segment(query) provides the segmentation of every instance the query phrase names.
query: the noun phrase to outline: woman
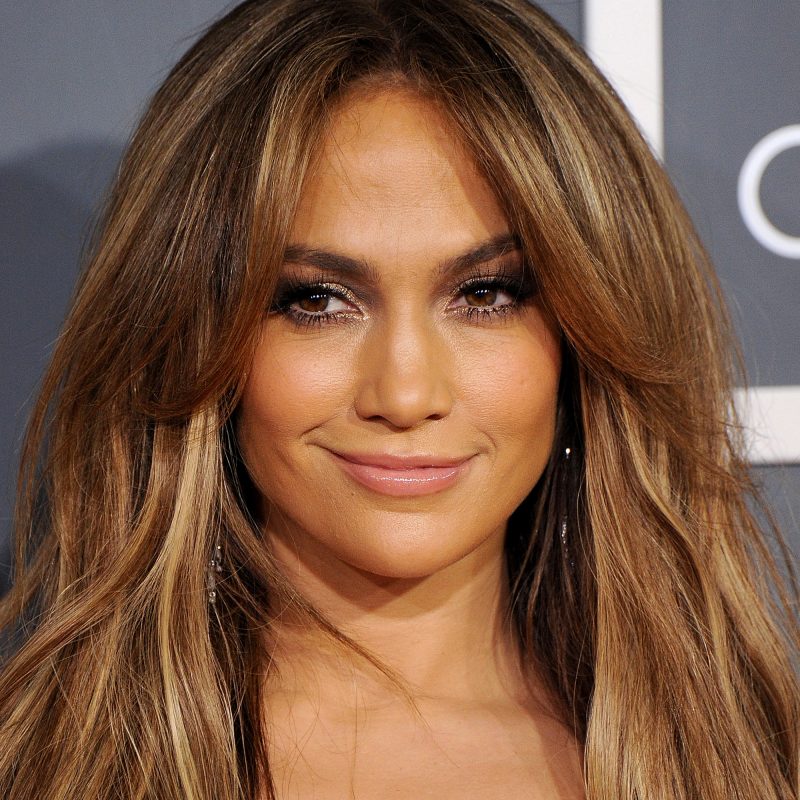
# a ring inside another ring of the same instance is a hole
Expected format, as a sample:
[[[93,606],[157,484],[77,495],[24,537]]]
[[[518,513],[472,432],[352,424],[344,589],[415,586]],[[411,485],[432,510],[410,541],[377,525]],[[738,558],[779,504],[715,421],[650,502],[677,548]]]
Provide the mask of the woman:
[[[239,5],[192,48],[161,87],[130,145],[33,417],[23,458],[15,585],[1,607],[10,645],[0,690],[0,787],[7,798],[287,797],[798,798],[798,685],[791,659],[798,640],[788,591],[747,504],[752,495],[731,410],[729,344],[713,273],[674,192],[609,87],[562,29],[524,0],[263,0]]]

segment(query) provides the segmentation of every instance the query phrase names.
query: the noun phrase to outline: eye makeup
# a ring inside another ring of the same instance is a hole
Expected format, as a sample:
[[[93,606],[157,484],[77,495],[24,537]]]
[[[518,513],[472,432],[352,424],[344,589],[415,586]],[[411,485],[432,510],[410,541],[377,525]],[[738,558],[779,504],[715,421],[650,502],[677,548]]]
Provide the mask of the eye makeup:
[[[328,275],[320,272],[306,277],[291,273],[286,274],[280,279],[269,314],[278,314],[300,327],[320,326],[327,323],[351,320],[361,316],[361,301],[351,289],[338,282],[330,280]]]
[[[288,272],[280,279],[269,314],[280,315],[300,328],[352,322],[363,317],[371,299],[332,278],[339,277],[324,271],[317,270],[305,276],[301,271]],[[536,295],[537,287],[529,269],[522,265],[510,267],[501,263],[495,266],[489,265],[474,266],[451,290],[441,292],[448,299],[444,311],[476,323],[491,323],[519,310]]]
[[[499,269],[490,270],[475,268],[457,287],[449,308],[473,322],[489,321],[519,310],[535,296],[537,287],[529,270],[523,266],[511,270],[501,264]]]

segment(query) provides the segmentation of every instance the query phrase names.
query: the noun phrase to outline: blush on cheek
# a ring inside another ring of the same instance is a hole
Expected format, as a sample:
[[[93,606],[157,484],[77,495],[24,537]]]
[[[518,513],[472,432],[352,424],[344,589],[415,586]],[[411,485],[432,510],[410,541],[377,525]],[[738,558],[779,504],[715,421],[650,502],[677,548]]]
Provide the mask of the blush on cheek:
[[[506,342],[503,359],[498,359],[491,383],[484,383],[484,395],[486,402],[481,411],[486,430],[491,432],[497,451],[507,454],[497,465],[500,470],[499,480],[519,494],[519,502],[530,491],[541,476],[551,452],[555,430],[558,385],[560,373],[560,348],[557,340],[549,331],[538,328],[535,336],[523,336],[515,340]]]
[[[459,368],[465,375],[470,375],[470,382],[464,394],[484,423],[487,431],[502,432],[506,435],[520,435],[523,430],[530,432],[531,427],[543,423],[548,429],[550,418],[554,417],[561,362],[560,345],[554,334],[543,322],[539,313],[532,310],[531,328],[516,336],[510,336],[493,343],[490,349],[475,346],[470,349],[464,362]]]
[[[284,323],[276,320],[274,325],[268,325],[262,343],[256,351],[253,365],[242,399],[242,405],[249,410],[250,415],[279,439],[297,436],[331,418],[347,401],[349,360],[346,347],[332,347],[332,341],[310,337],[310,341],[289,340],[270,329]]]

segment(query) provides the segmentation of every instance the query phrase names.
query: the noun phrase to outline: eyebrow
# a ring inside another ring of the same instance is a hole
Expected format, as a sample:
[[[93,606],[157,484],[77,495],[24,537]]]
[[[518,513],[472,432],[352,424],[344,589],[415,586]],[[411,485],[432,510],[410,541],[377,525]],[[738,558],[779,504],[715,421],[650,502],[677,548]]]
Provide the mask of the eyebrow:
[[[349,257],[340,253],[298,244],[290,244],[284,254],[284,263],[313,266],[325,271],[362,279],[376,286],[379,282],[379,272],[368,260]],[[465,252],[442,261],[436,267],[439,277],[446,277],[464,272],[473,267],[520,249],[520,240],[515,234],[505,233],[486,239]]]
[[[508,253],[521,249],[519,238],[515,235],[510,233],[504,233],[486,240],[464,253],[441,262],[438,266],[439,273],[443,276],[456,275],[466,271],[473,267],[500,257]]]

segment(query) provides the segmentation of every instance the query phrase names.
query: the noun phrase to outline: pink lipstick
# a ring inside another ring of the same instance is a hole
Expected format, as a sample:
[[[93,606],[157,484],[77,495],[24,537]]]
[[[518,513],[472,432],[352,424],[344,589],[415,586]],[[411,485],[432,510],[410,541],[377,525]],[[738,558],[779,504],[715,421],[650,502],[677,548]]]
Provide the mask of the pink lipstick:
[[[449,458],[434,456],[400,456],[385,454],[355,454],[330,451],[345,473],[365,487],[381,494],[397,497],[408,497],[430,495],[444,490],[455,484],[468,468],[471,457]]]

